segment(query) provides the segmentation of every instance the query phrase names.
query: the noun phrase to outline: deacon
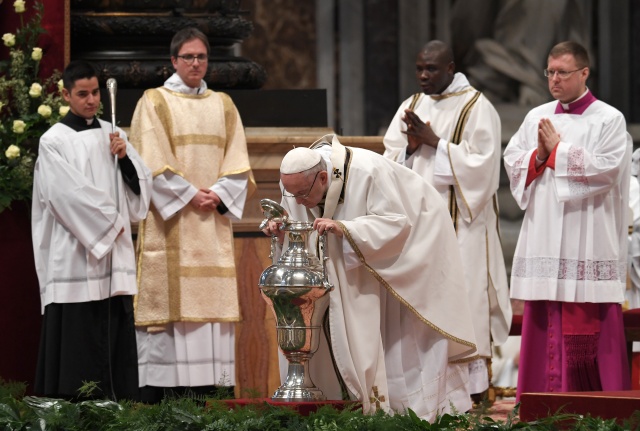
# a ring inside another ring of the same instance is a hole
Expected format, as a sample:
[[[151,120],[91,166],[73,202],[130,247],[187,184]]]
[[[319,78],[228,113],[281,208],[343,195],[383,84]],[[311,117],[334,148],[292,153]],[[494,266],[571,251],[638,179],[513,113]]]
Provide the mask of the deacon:
[[[465,289],[461,262],[453,228],[444,203],[435,190],[410,170],[367,150],[342,146],[336,135],[327,135],[308,148],[295,148],[285,155],[280,170],[283,197],[282,204],[293,220],[312,221],[317,234],[328,234],[328,278],[335,288],[331,293],[328,320],[330,343],[324,342],[309,364],[314,380],[329,399],[341,399],[343,393],[361,402],[365,412],[373,413],[378,409],[401,412],[410,408],[419,416],[431,421],[438,415],[455,410],[461,413],[472,408],[468,391],[468,367],[455,362],[475,353],[475,341]],[[274,221],[263,232],[277,235],[281,245],[285,237]]]
[[[488,360],[492,357],[492,345],[499,346],[508,339],[512,315],[506,271],[499,232],[497,192],[499,185],[501,154],[501,126],[498,114],[489,100],[470,85],[464,74],[456,72],[451,49],[443,42],[435,40],[425,44],[416,57],[416,75],[422,91],[404,101],[396,113],[384,137],[385,152],[384,156],[403,164],[420,175],[437,190],[448,205],[463,261],[467,292],[473,313],[473,321],[479,355],[469,363],[471,390],[475,401],[480,401],[489,384]]]
[[[152,206],[148,218],[140,225],[138,238],[139,292],[136,304],[136,318],[142,400],[148,402],[159,402],[167,394],[189,392],[233,398],[235,380],[235,342],[234,325],[240,318],[233,244],[232,220],[240,220],[246,200],[255,188],[241,118],[230,96],[209,90],[204,79],[207,72],[210,49],[207,37],[198,29],[189,27],[176,32],[170,44],[171,62],[176,71],[161,87],[147,90],[138,102],[131,124],[131,141],[153,172]]]
[[[624,117],[618,110],[597,99],[586,86],[590,65],[587,50],[576,42],[561,42],[551,49],[544,74],[548,79],[549,92],[557,100],[532,109],[505,149],[504,158],[513,196],[525,213],[512,267],[511,296],[525,301],[517,398],[524,392],[613,391],[628,389],[630,382],[621,306],[625,299],[631,144]]]
[[[113,133],[111,124],[96,118],[100,103],[100,89],[94,66],[84,61],[73,61],[64,69],[62,94],[71,109],[63,119],[42,135],[34,175],[32,218],[32,234],[36,269],[39,281],[43,315],[43,323],[35,386],[36,394],[51,397],[71,399],[79,396],[78,390],[87,382],[96,382],[99,390],[91,396],[138,399],[137,357],[133,310],[133,295],[137,293],[135,258],[130,225],[144,218],[148,212],[151,189],[151,173],[128,141],[124,132],[118,128]]]

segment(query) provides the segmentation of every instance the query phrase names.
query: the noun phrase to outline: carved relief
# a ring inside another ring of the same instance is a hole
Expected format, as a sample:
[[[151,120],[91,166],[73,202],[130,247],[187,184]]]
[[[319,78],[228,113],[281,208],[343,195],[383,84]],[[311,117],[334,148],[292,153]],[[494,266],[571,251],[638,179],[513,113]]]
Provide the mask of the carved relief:
[[[174,71],[170,61],[169,47],[171,39],[178,30],[190,26],[196,27],[208,36],[211,49],[206,80],[209,87],[216,89],[254,89],[262,87],[267,77],[265,69],[251,60],[233,55],[233,47],[249,36],[253,29],[252,23],[243,18],[239,0],[71,0],[71,59],[85,59],[92,62],[100,69],[100,79],[116,78],[120,88],[138,88],[143,89],[160,86]]]

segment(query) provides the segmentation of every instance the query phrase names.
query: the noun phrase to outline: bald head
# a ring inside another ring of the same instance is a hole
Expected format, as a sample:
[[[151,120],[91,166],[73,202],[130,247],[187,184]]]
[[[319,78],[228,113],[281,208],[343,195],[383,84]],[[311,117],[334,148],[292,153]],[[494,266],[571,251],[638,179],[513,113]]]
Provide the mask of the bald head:
[[[432,40],[424,45],[421,50],[421,53],[426,53],[428,52],[438,56],[443,62],[450,63],[454,62],[454,58],[453,53],[451,49],[445,42],[438,40]]]

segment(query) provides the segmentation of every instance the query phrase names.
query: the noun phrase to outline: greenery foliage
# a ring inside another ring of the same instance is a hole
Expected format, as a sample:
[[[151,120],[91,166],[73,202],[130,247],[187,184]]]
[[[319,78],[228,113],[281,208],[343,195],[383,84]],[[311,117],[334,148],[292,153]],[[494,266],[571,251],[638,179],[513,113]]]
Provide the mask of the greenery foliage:
[[[39,67],[44,51],[38,46],[39,36],[46,31],[41,27],[44,8],[41,2],[33,2],[33,14],[28,21],[24,22],[25,0],[15,0],[14,11],[18,16],[20,24],[14,33],[5,33],[2,37],[2,42],[9,50],[9,57],[0,61],[0,212],[9,207],[13,201],[31,199],[34,166],[39,137],[69,111],[61,96],[61,73],[55,70],[51,76],[44,78],[39,76]]]
[[[195,398],[166,398],[159,404],[151,405],[129,402],[118,403],[107,400],[93,400],[74,403],[62,400],[24,396],[25,387],[21,384],[3,382],[0,377],[0,430],[103,431],[131,430],[150,431],[262,431],[292,430],[297,431],[377,431],[393,430],[408,431],[437,431],[452,430],[485,431],[535,430],[616,431],[640,429],[640,411],[620,425],[614,421],[572,414],[557,414],[535,422],[524,423],[518,420],[518,405],[505,421],[496,421],[486,415],[486,411],[464,414],[442,415],[433,424],[421,419],[410,410],[405,414],[390,415],[380,412],[374,415],[365,415],[358,409],[337,410],[327,405],[306,417],[289,408],[269,405],[258,400],[252,405],[230,409],[227,404],[219,400],[203,400]]]

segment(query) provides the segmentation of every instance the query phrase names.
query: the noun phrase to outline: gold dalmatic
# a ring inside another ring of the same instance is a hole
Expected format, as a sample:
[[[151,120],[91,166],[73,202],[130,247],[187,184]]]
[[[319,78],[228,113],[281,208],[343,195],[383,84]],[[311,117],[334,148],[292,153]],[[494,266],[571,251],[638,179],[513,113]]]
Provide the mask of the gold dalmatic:
[[[140,326],[158,326],[177,321],[204,322],[231,322],[240,320],[231,223],[229,219],[217,213],[201,213],[187,204],[174,216],[165,221],[153,204],[148,217],[140,224],[138,243],[138,279],[139,293],[136,298],[136,324]],[[255,183],[251,174],[242,124],[228,95],[207,90],[203,95],[186,95],[161,88],[147,91],[139,103],[134,116],[131,140],[155,176],[169,172],[183,177],[197,188],[208,188],[222,177],[249,171],[249,195]]]

